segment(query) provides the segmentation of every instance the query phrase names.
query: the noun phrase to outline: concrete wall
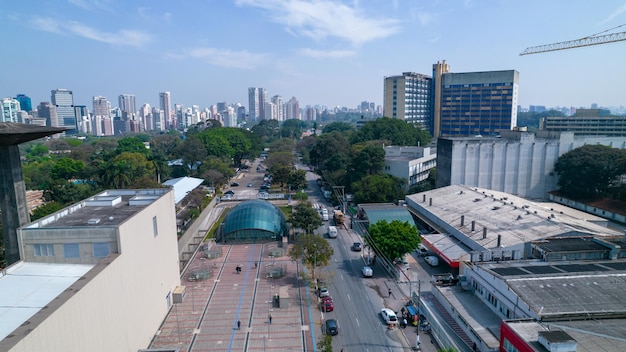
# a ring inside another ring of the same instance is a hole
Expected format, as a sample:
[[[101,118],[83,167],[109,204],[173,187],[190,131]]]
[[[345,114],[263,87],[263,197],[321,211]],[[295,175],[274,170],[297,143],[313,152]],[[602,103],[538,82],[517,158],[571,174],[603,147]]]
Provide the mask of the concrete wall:
[[[575,136],[571,133],[532,133],[512,131],[503,131],[502,138],[439,138],[437,148],[437,187],[459,184],[496,190],[531,199],[548,199],[548,192],[556,190],[558,178],[554,170],[554,165],[560,156],[567,152],[587,144],[600,144],[622,149],[626,148],[626,143],[623,138],[588,136]]]
[[[103,260],[82,279],[50,304],[50,312],[42,310],[33,317],[32,321],[42,320],[10,351],[26,352],[31,351],[103,351],[124,351],[133,352],[148,346],[170,308],[171,293],[180,283],[173,192],[169,192],[118,227],[120,254],[114,254]],[[152,218],[156,216],[158,235],[154,235]],[[61,301],[66,295],[67,301]]]

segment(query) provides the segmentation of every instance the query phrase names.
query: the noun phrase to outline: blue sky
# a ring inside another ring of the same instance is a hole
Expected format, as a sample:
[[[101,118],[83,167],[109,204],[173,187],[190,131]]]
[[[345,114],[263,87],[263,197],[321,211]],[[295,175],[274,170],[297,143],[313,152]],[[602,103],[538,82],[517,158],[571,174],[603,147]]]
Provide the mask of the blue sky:
[[[595,2],[584,0],[429,0],[318,0],[190,0],[180,1],[146,0],[22,0],[2,2],[0,6],[0,31],[3,35],[2,74],[0,78],[0,96],[30,95],[34,105],[49,100],[51,89],[64,88],[74,90],[75,104],[92,107],[92,96],[105,95],[116,107],[119,94],[135,94],[138,107],[145,103],[158,105],[158,92],[171,91],[172,104],[209,106],[218,102],[241,103],[247,108],[247,87],[264,87],[271,96],[278,94],[286,100],[297,96],[301,105],[356,106],[363,100],[382,105],[384,77],[408,71],[431,74],[433,63],[445,59],[454,73],[514,69],[520,72],[519,105],[586,106],[596,103],[602,106],[626,105],[624,85],[626,81],[626,42],[524,56],[518,56],[526,47],[577,39],[626,24],[626,2],[610,0]],[[625,25],[612,31],[626,31]]]

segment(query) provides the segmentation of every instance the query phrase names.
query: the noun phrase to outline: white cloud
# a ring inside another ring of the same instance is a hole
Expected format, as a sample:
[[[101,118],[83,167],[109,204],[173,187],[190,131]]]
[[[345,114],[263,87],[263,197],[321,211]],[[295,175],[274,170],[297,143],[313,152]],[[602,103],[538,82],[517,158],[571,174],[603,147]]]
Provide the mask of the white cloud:
[[[74,21],[68,22],[64,22],[49,18],[36,17],[30,22],[34,27],[44,31],[60,34],[70,34],[93,40],[110,44],[124,46],[141,47],[152,40],[151,36],[147,33],[135,30],[122,29],[116,32],[105,32]]]
[[[422,11],[418,12],[416,16],[419,22],[422,26],[426,26],[435,21],[435,17],[432,13],[424,12],[420,12]]]
[[[182,58],[189,57],[203,60],[212,65],[224,67],[246,69],[253,69],[268,63],[270,58],[268,54],[253,53],[246,51],[233,51],[229,49],[211,48],[194,48],[183,51],[181,54],[170,54],[169,57],[176,58]]]
[[[68,2],[72,4],[85,10],[92,11],[100,11],[104,10],[108,12],[114,12],[109,4],[111,0],[68,0]]]
[[[248,6],[260,8],[266,10],[268,15],[275,21],[286,26],[286,31],[317,40],[323,40],[329,38],[338,38],[349,42],[355,45],[359,45],[374,40],[389,37],[399,31],[399,23],[397,19],[381,17],[369,17],[357,8],[358,2],[352,7],[330,0],[316,0],[312,1],[294,0],[236,0],[237,6]]]
[[[346,57],[353,56],[357,53],[355,51],[347,50],[317,50],[308,48],[304,48],[298,51],[300,55],[316,58],[341,58]]]
[[[626,3],[625,3],[610,14],[607,18],[600,22],[601,25],[609,22],[620,15],[626,11]]]

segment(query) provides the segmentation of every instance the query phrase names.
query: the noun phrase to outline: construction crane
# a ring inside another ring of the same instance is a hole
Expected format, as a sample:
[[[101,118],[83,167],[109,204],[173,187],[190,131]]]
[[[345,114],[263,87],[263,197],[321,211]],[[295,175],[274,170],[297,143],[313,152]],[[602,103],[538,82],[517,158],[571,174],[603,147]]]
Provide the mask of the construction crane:
[[[525,55],[541,53],[545,52],[562,50],[588,46],[604,44],[622,41],[626,41],[626,32],[620,32],[602,35],[599,34],[608,32],[625,25],[625,23],[621,25],[596,34],[582,38],[574,40],[531,47],[526,48],[519,56]]]

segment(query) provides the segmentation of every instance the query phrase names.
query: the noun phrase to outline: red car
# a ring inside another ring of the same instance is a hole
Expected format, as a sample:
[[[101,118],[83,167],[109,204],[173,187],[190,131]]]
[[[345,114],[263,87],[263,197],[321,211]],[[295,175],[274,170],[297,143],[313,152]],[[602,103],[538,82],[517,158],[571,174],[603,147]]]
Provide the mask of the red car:
[[[324,297],[322,298],[321,307],[323,312],[329,312],[334,310],[334,306],[333,301],[331,297]]]

